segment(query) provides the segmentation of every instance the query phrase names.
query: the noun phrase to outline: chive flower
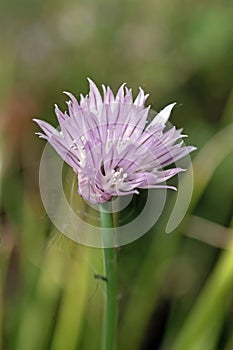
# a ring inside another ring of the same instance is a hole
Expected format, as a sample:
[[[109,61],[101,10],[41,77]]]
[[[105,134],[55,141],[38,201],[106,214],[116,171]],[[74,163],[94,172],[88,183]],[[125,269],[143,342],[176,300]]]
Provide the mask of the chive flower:
[[[38,133],[39,137],[46,139],[68,165],[72,167],[78,178],[78,192],[86,200],[92,203],[102,203],[108,201],[113,197],[131,194],[139,194],[138,189],[153,188],[164,188],[177,189],[173,186],[166,185],[166,181],[185,170],[172,164],[196,149],[192,146],[184,146],[182,130],[174,127],[167,128],[167,123],[175,103],[170,104],[163,109],[149,122],[148,118],[151,106],[145,107],[145,103],[148,96],[140,87],[137,97],[133,100],[132,91],[122,84],[115,96],[110,88],[102,85],[103,92],[102,96],[94,81],[88,79],[90,86],[90,93],[84,97],[81,93],[79,102],[71,93],[65,92],[69,99],[67,103],[69,110],[63,113],[55,104],[55,111],[59,124],[59,129],[55,128],[45,121],[34,119],[43,131]]]

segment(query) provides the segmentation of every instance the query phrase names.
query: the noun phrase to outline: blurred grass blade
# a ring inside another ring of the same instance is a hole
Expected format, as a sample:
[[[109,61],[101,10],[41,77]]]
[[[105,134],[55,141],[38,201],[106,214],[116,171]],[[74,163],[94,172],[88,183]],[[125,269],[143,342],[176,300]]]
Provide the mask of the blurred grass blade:
[[[233,89],[232,89],[229,96],[228,100],[224,109],[223,116],[221,120],[221,122],[223,126],[227,125],[233,121]]]
[[[233,122],[219,132],[208,142],[194,159],[193,161],[194,177],[194,190],[190,208],[191,209],[196,205],[207,185],[214,173],[216,169],[227,156],[233,152]]]
[[[232,236],[232,231],[231,229],[208,220],[192,215],[189,220],[185,233],[186,236],[195,239],[200,240],[200,241],[212,246],[223,249],[227,249]]]
[[[124,315],[120,324],[119,335],[119,349],[139,349],[142,341],[145,335],[147,326],[156,304],[157,303],[160,286],[164,278],[167,264],[176,251],[180,238],[179,234],[166,235],[163,230],[159,231],[153,232],[154,236],[149,250],[145,260],[142,262],[142,266],[134,284],[131,288],[132,292]]]
[[[64,275],[66,262],[64,260],[62,255],[50,249],[47,252],[42,265],[34,297],[28,305],[25,305],[23,315],[20,324],[16,345],[16,350],[41,350],[46,349],[48,343],[56,307],[61,290],[62,282]]]
[[[84,311],[87,299],[88,280],[87,275],[88,269],[87,260],[91,249],[80,245],[81,254],[76,253],[74,257],[73,262],[67,272],[68,276],[64,292],[62,298],[60,309],[58,315],[58,319],[51,348],[51,350],[75,350],[78,346],[82,327]]]
[[[184,324],[184,325],[173,346],[173,350],[184,350],[188,349],[190,350],[197,349],[197,344],[203,337],[208,339],[207,335],[208,335],[212,332],[217,321],[225,311],[226,301],[231,290],[233,279],[233,239],[232,239],[228,250],[223,252],[218,262],[205,287],[198,299],[190,315]],[[199,349],[204,349],[204,347],[199,347]]]

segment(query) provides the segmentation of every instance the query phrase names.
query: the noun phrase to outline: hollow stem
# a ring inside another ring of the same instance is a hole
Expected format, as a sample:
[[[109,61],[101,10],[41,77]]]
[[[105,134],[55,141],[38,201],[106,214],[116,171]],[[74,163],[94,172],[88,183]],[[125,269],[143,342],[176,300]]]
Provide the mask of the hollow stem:
[[[117,317],[117,281],[116,250],[114,246],[113,236],[113,230],[114,226],[112,213],[106,212],[101,207],[101,213],[100,215],[104,247],[106,246],[110,246],[110,248],[103,248],[104,261],[105,269],[105,303],[104,312],[103,333],[103,337],[102,350],[114,350],[116,345],[116,339]]]

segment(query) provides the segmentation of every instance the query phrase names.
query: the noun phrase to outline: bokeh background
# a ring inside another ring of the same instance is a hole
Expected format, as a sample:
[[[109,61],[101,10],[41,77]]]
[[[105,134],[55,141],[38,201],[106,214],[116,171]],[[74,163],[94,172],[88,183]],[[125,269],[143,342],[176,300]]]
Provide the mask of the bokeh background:
[[[73,243],[57,232],[47,217],[40,198],[38,179],[39,162],[45,144],[33,134],[38,130],[31,118],[42,118],[56,125],[53,109],[54,102],[65,110],[64,90],[79,94],[88,92],[87,76],[92,78],[99,87],[103,83],[111,86],[115,92],[123,81],[136,93],[139,86],[150,93],[149,102],[154,110],[159,110],[168,103],[177,101],[178,105],[173,112],[171,122],[184,129],[189,136],[189,143],[199,148],[192,156],[195,178],[193,199],[185,220],[170,236],[164,233],[164,223],[170,212],[149,232],[139,240],[120,249],[118,253],[119,322],[118,337],[118,350],[155,349],[180,350],[233,349],[233,247],[232,242],[233,174],[233,97],[232,93],[233,53],[233,2],[226,0],[169,1],[95,0],[80,1],[23,0],[19,2],[1,0],[0,7],[0,114],[0,179],[1,183],[0,270],[0,346],[3,350],[88,349],[99,349],[101,340],[101,321],[103,305],[103,282],[93,275],[102,271],[102,253],[97,249],[86,248]]]

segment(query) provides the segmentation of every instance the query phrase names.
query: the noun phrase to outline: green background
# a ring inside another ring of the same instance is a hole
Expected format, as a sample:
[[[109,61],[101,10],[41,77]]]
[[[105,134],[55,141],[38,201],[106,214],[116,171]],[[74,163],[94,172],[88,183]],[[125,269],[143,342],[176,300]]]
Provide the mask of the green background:
[[[100,250],[83,247],[69,241],[57,232],[48,219],[40,198],[38,174],[40,159],[44,143],[33,134],[38,129],[31,119],[37,117],[58,125],[52,109],[55,102],[65,110],[64,90],[77,94],[88,92],[87,76],[92,78],[100,88],[102,83],[111,86],[114,91],[124,82],[137,93],[139,85],[150,94],[148,102],[157,111],[175,100],[178,104],[172,115],[171,122],[189,135],[188,143],[197,146],[197,151],[192,154],[195,180],[192,204],[183,223],[170,236],[164,233],[164,223],[169,216],[169,208],[163,219],[146,235],[137,241],[120,249],[118,253],[119,311],[118,349],[206,350],[219,349],[231,350],[233,346],[233,309],[232,305],[233,285],[232,207],[233,203],[233,136],[233,97],[232,93],[233,53],[233,9],[231,1],[192,1],[114,0],[62,1],[23,0],[19,1],[0,1],[0,107],[0,178],[1,184],[0,269],[0,346],[3,350],[88,349],[100,349],[103,300],[103,281],[94,278],[94,272],[102,272],[102,256]]]

